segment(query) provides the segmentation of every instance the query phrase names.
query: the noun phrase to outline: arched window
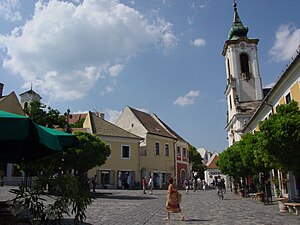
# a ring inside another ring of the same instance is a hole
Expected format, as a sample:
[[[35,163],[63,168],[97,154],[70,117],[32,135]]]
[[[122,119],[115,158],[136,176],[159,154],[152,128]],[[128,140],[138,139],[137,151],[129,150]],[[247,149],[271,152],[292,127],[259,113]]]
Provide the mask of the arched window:
[[[247,54],[243,53],[240,56],[240,61],[241,71],[241,75],[243,79],[247,79],[247,81],[250,77],[249,59]]]
[[[183,168],[180,172],[180,176],[181,184],[186,177],[187,179],[186,175],[186,172]]]
[[[28,106],[28,102],[25,102],[24,104],[24,108],[25,110]]]

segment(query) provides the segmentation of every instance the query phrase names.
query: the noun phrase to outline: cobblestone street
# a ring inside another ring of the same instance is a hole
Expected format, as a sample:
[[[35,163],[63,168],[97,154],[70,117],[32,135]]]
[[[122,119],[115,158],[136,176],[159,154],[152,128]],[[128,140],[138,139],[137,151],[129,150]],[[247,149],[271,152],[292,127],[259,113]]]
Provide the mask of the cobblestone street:
[[[281,225],[285,224],[290,225],[295,225],[300,224],[300,217],[290,213],[279,213],[277,202],[270,205],[265,205],[254,201],[249,198],[242,198],[230,192],[226,192],[224,200],[219,200],[215,190],[211,190],[191,192],[188,196],[182,190],[182,202],[181,207],[186,217],[186,221],[180,222],[180,214],[171,214],[171,221],[163,221],[166,216],[164,208],[166,197],[166,190],[155,190],[153,195],[143,194],[141,190],[98,190],[92,204],[88,209],[86,214],[87,218],[86,223],[94,225],[127,225],[138,224],[157,225],[161,224],[172,225],[176,224],[223,225]],[[9,187],[0,187],[1,193],[0,200],[4,200],[11,197],[8,193]]]

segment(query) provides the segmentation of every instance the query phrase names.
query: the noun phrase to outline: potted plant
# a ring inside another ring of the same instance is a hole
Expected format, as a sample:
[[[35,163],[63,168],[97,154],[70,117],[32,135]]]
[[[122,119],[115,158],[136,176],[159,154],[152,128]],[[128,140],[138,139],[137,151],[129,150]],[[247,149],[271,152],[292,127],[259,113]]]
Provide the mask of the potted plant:
[[[281,189],[280,191],[279,184],[279,180],[277,178],[273,178],[272,181],[274,185],[275,189],[276,199],[278,203],[279,207],[279,211],[283,213],[286,212],[287,212],[287,208],[285,204],[284,203],[288,202],[288,198],[282,196]]]

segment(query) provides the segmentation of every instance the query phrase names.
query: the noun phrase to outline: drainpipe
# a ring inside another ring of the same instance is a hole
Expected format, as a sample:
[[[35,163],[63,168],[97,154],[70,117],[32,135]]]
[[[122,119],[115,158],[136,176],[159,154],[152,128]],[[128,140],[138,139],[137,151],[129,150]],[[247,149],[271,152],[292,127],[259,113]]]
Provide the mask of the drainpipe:
[[[174,142],[174,166],[173,164],[174,168],[174,175],[173,176],[176,181],[175,184],[178,185],[177,174],[177,160],[176,151],[176,147],[177,139],[175,139]]]

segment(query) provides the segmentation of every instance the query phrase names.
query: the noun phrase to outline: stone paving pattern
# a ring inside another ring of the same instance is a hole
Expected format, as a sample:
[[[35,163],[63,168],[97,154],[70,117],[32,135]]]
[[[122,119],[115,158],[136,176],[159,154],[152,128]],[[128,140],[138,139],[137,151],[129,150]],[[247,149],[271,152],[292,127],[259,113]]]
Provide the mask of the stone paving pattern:
[[[158,225],[162,224],[171,225],[179,224],[208,225],[296,225],[300,225],[300,216],[290,213],[280,213],[277,202],[266,206],[262,203],[258,203],[250,198],[242,198],[235,194],[230,192],[225,193],[224,201],[219,199],[215,190],[198,190],[187,195],[184,191],[180,191],[182,195],[182,200],[181,207],[185,215],[186,221],[180,221],[180,214],[171,214],[171,221],[163,221],[166,216],[165,210],[166,190],[154,190],[154,195],[143,194],[141,190],[108,190],[98,189],[92,204],[88,208],[86,213],[87,217],[85,224],[100,225],[137,225],[141,224],[152,225]],[[0,187],[0,200],[5,200],[13,197],[8,192],[9,187]],[[65,224],[71,224],[70,220],[65,220]]]

